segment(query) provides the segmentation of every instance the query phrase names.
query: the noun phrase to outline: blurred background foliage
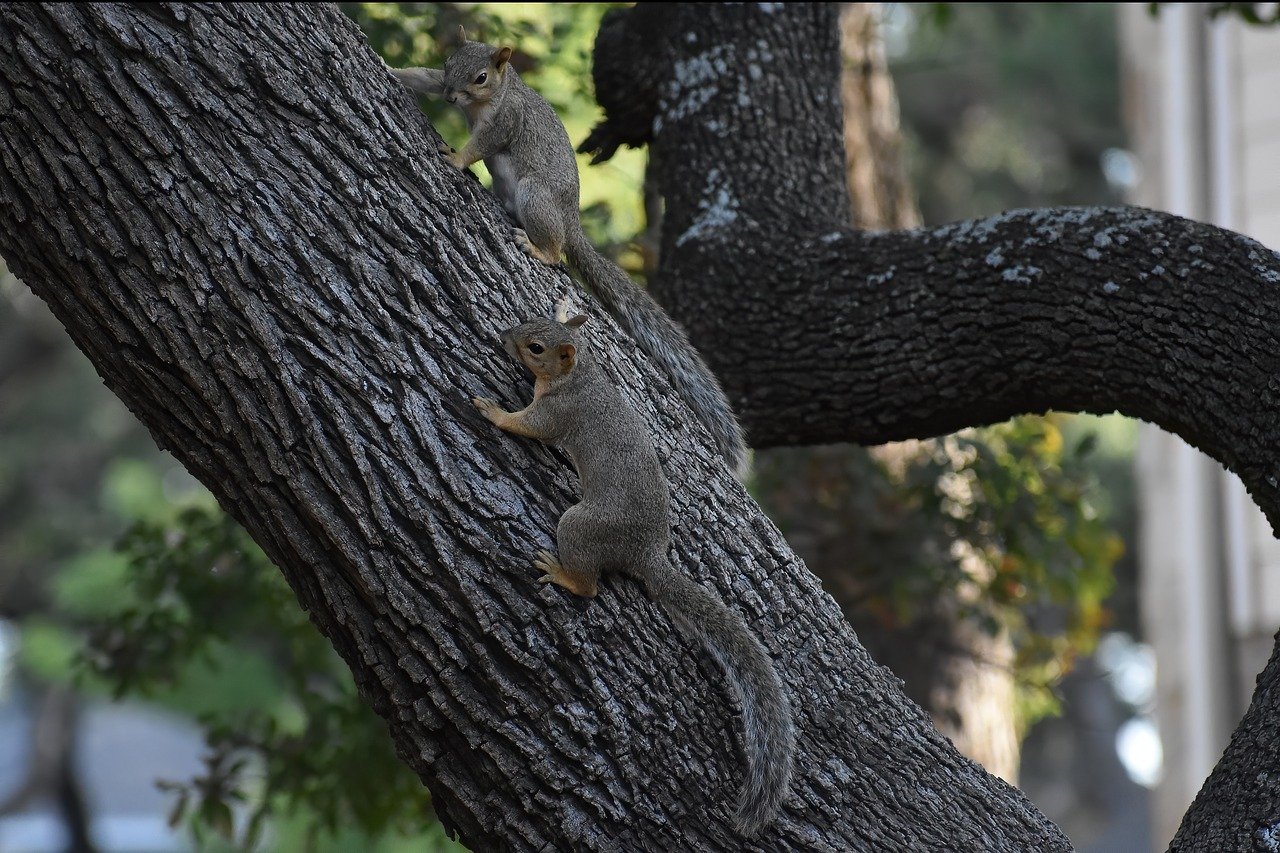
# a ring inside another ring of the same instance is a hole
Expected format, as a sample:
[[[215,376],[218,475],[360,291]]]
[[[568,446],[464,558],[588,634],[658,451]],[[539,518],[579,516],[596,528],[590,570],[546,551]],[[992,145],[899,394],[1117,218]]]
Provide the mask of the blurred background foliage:
[[[163,781],[174,823],[189,826],[202,849],[253,845],[279,850],[460,850],[431,818],[428,794],[398,760],[381,721],[358,700],[349,672],[311,625],[274,568],[175,461],[154,446],[34,297],[10,276],[0,279],[0,608],[12,636],[8,679],[33,687],[73,684],[91,703],[115,696],[154,703],[198,721],[208,746],[201,773]],[[891,627],[928,615],[921,605],[951,591],[963,618],[1011,642],[1022,726],[1056,709],[1055,684],[1107,625],[1134,626],[1131,555],[1123,552],[1135,526],[1129,465],[1133,436],[1129,422],[1058,416],[1024,419],[882,454],[811,456],[803,478],[772,463],[753,487],[784,530],[794,531],[798,487],[827,506],[819,528],[794,543],[813,554],[838,539],[849,567],[847,588],[833,593],[855,603],[864,625]],[[889,5],[883,10],[910,171],[925,222],[941,222],[1026,205],[1116,201],[1126,175],[1119,125],[1114,11],[1104,6],[978,4],[936,9]],[[463,25],[472,39],[508,42],[517,48],[513,63],[556,107],[576,143],[600,116],[591,92],[591,47],[606,4],[341,4],[391,66],[440,64],[447,49],[435,40]],[[584,218],[590,237],[632,271],[641,270],[645,154],[627,149],[597,168],[582,160]],[[423,100],[424,111],[448,142],[466,139],[462,117],[441,103]],[[1118,575],[1121,595],[1108,598]]]
[[[1067,204],[1122,204],[1125,135],[1120,120],[1120,71],[1114,6],[1103,4],[981,4],[957,5],[940,18],[937,14],[887,28],[895,52],[891,65],[898,92],[911,177],[925,222],[943,222],[986,215],[1005,209]]]

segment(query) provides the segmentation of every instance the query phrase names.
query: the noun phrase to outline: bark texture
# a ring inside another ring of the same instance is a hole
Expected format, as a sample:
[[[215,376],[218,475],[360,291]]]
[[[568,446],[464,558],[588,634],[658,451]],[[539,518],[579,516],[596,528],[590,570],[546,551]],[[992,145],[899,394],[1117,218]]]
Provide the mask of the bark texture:
[[[850,444],[761,450],[754,455],[754,493],[840,607],[872,657],[904,680],[903,691],[928,712],[936,728],[964,754],[1004,780],[1017,785],[1020,751],[1014,718],[1013,645],[1006,633],[994,637],[976,626],[976,617],[962,614],[956,589],[940,592],[936,601],[916,600],[912,617],[904,622],[886,617],[884,592],[901,579],[903,566],[948,560],[918,529],[902,529],[914,519],[896,518],[877,497],[877,485],[927,449],[927,443],[903,442],[867,449]],[[921,219],[907,182],[897,100],[879,28],[880,3],[844,3],[840,11],[842,131],[847,182],[856,228],[877,229],[917,226]],[[660,227],[653,244],[660,244]]]
[[[780,821],[752,845],[733,836],[730,813],[742,775],[738,713],[716,667],[686,644],[634,584],[611,579],[598,599],[585,603],[533,583],[532,554],[551,543],[557,517],[573,500],[575,485],[565,456],[497,432],[474,411],[468,398],[485,394],[513,408],[529,398],[529,382],[501,351],[497,331],[531,314],[548,314],[570,281],[524,257],[494,199],[434,156],[437,138],[348,21],[331,6],[10,4],[0,8],[0,252],[55,312],[116,394],[264,546],[319,627],[352,668],[363,695],[386,721],[401,755],[431,787],[439,816],[475,849],[1062,850],[1069,844],[1019,793],[962,758],[860,647],[838,609],[707,447],[708,441],[662,379],[596,310],[594,338],[604,364],[651,422],[673,486],[674,563],[742,610],[774,657],[798,709],[799,751],[792,792]],[[843,185],[810,174],[814,216],[849,216]],[[836,58],[835,30],[820,11],[804,10],[805,25]],[[821,88],[790,94],[838,102],[833,69]],[[667,203],[677,231],[690,228],[690,214]]]
[[[1203,851],[1271,851],[1280,848],[1280,719],[1274,711],[1280,699],[1280,657],[1274,655],[1258,678],[1256,691],[1250,706],[1225,751],[1219,766],[1198,794],[1170,846],[1171,853],[1199,853]],[[1230,766],[1234,771],[1229,774],[1219,772],[1223,766]]]
[[[1275,529],[1280,525],[1280,255],[1243,236],[1163,213],[1133,208],[1073,208],[1015,211],[940,228],[876,232],[852,231],[840,142],[838,10],[834,5],[766,4],[743,6],[637,6],[606,18],[596,44],[594,78],[606,118],[582,145],[602,158],[622,144],[650,144],[654,181],[666,204],[661,263],[651,289],[700,345],[736,408],[753,447],[849,441],[868,443],[929,436],[1045,410],[1126,413],[1172,430],[1240,475]],[[1262,784],[1228,753],[1187,818],[1189,828],[1241,816],[1265,822],[1280,809],[1280,792]],[[1280,694],[1259,688],[1252,713],[1266,721],[1280,718]],[[1189,830],[1186,849],[1218,849]],[[1275,746],[1263,753],[1276,766]]]

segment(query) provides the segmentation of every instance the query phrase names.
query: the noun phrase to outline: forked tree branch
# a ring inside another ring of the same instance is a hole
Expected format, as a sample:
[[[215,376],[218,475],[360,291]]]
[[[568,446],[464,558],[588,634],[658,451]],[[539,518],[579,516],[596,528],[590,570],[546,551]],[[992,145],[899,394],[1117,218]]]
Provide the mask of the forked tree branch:
[[[705,352],[756,447],[848,441],[867,443],[935,435],[1049,409],[1130,414],[1177,433],[1240,475],[1275,530],[1280,526],[1280,255],[1239,234],[1157,212],[1125,207],[1017,211],[939,228],[871,233],[851,232],[844,189],[835,8],[830,4],[641,5],[606,18],[594,51],[597,97],[608,113],[584,146],[603,155],[623,144],[649,143],[655,181],[666,203],[661,268],[652,289]],[[1279,659],[1274,655],[1235,739],[1185,820],[1178,850],[1251,850],[1261,826],[1280,838],[1280,784],[1257,775],[1256,767],[1280,767],[1280,739],[1266,736],[1280,719],[1280,695],[1271,684]]]
[[[535,584],[530,557],[546,546],[576,487],[564,456],[497,432],[475,412],[468,398],[485,394],[512,406],[528,398],[528,381],[501,351],[497,331],[531,314],[547,314],[570,281],[524,258],[493,198],[434,156],[437,138],[348,21],[329,5],[9,5],[0,7],[0,254],[53,309],[110,387],[268,551],[315,622],[351,667],[363,696],[386,721],[402,758],[430,785],[442,821],[476,849],[1063,850],[1068,841],[1017,792],[958,755],[860,647],[838,610],[707,446],[665,382],[596,310],[592,340],[606,366],[649,420],[673,485],[674,562],[742,611],[774,657],[799,711],[797,775],[780,821],[751,846],[734,836],[730,814],[741,778],[740,723],[719,670],[688,646],[632,583],[612,579],[590,603]]]

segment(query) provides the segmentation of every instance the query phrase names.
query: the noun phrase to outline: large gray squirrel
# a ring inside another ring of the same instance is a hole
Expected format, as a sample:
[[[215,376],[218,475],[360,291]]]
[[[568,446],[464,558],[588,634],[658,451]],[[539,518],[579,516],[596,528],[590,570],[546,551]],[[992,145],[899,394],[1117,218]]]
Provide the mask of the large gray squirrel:
[[[795,751],[794,721],[788,694],[763,644],[752,634],[742,617],[713,593],[675,568],[670,561],[669,486],[645,420],[626,401],[594,359],[578,330],[588,318],[580,315],[564,321],[536,318],[502,333],[505,350],[535,376],[533,401],[521,411],[508,412],[487,397],[472,400],[488,420],[505,431],[565,448],[573,460],[581,481],[582,499],[562,515],[555,534],[559,556],[541,550],[534,561],[544,583],[553,583],[579,596],[595,597],[602,572],[618,573],[638,579],[684,635],[705,645],[723,668],[742,705],[747,773],[738,804],[735,825],[747,837],[755,836],[774,819],[788,791]]]
[[[746,449],[742,432],[722,388],[684,332],[649,295],[616,266],[597,251],[583,232],[579,212],[579,177],[574,152],[563,124],[550,104],[522,81],[510,64],[511,48],[468,41],[460,26],[458,47],[440,69],[414,67],[389,70],[403,85],[419,93],[442,96],[463,111],[472,135],[460,151],[443,144],[440,151],[460,171],[482,159],[493,178],[493,188],[508,212],[520,223],[517,241],[533,257],[549,265],[559,264],[562,252],[610,314],[665,371],[680,394],[714,438],[718,450],[740,479],[746,473]]]

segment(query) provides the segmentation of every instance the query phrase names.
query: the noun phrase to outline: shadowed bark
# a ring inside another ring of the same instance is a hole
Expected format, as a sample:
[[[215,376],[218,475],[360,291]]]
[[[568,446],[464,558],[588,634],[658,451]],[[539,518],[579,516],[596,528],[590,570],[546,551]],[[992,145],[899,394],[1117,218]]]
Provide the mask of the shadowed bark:
[[[1258,678],[1256,690],[1250,706],[1223,754],[1218,767],[1197,795],[1169,849],[1173,853],[1192,853],[1196,851],[1270,851],[1280,843],[1280,765],[1276,744],[1280,742],[1280,717],[1274,712],[1280,697],[1280,657],[1274,655]],[[1232,772],[1222,772],[1228,766]]]
[[[993,637],[977,625],[977,615],[957,600],[967,594],[953,587],[914,596],[908,617],[889,605],[887,591],[902,583],[907,566],[946,564],[948,547],[922,534],[915,511],[897,519],[877,490],[915,457],[929,452],[930,442],[904,442],[867,449],[850,444],[766,449],[754,454],[753,493],[838,604],[872,657],[904,680],[903,691],[928,712],[936,728],[962,752],[1005,781],[1017,784],[1019,764],[1011,642],[1006,632]],[[844,3],[840,9],[842,130],[846,175],[855,228],[876,229],[917,226],[921,219],[907,181],[897,101],[879,28],[880,3]],[[660,226],[652,242],[660,243]]]
[[[1151,421],[1178,434],[1237,473],[1276,529],[1280,525],[1280,255],[1241,235],[1158,212],[1132,208],[1079,208],[1017,211],[940,228],[870,233],[848,229],[838,90],[837,8],[833,5],[640,6],[606,17],[596,43],[594,78],[606,118],[582,145],[602,158],[621,145],[650,144],[653,180],[666,204],[661,263],[651,289],[688,331],[718,375],[755,447],[849,441],[868,443],[935,435],[1050,409],[1125,414]],[[1187,818],[1187,828],[1244,817],[1272,827],[1280,810],[1280,786],[1258,784],[1248,765],[1226,755]],[[1280,718],[1280,695],[1259,687],[1250,715],[1259,721]],[[1280,767],[1280,740],[1254,742],[1256,760]],[[1183,849],[1221,849],[1188,828]]]
[[[1063,850],[1069,843],[1018,792],[961,758],[861,649],[836,607],[717,459],[667,384],[596,309],[592,338],[605,365],[652,424],[673,491],[674,562],[743,611],[776,661],[798,710],[798,770],[783,815],[754,845],[733,837],[730,814],[741,779],[740,720],[717,668],[686,644],[632,583],[609,579],[600,597],[587,603],[535,584],[530,556],[545,546],[576,488],[565,456],[495,431],[469,404],[476,393],[515,407],[529,397],[529,382],[501,351],[497,331],[530,314],[547,314],[571,282],[523,257],[494,199],[433,154],[438,139],[346,19],[330,6],[12,5],[0,7],[0,254],[52,308],[110,386],[165,446],[204,482],[275,560],[311,617],[351,667],[362,694],[386,721],[399,753],[430,785],[441,820],[476,849]]]

